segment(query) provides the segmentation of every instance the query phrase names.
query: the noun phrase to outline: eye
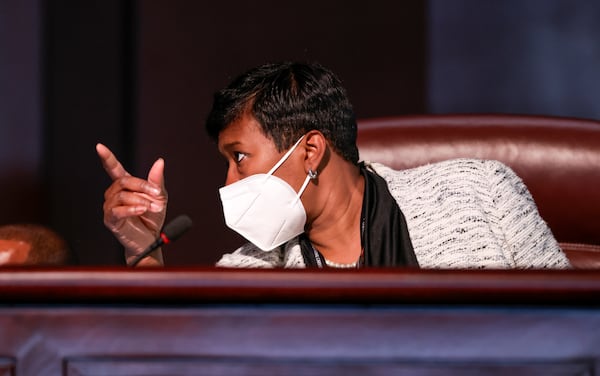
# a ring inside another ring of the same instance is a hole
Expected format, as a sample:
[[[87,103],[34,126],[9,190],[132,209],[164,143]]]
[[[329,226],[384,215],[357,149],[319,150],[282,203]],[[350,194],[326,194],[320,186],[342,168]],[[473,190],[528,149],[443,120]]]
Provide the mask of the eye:
[[[235,162],[238,164],[246,157],[246,154],[241,152],[234,152],[233,154]]]

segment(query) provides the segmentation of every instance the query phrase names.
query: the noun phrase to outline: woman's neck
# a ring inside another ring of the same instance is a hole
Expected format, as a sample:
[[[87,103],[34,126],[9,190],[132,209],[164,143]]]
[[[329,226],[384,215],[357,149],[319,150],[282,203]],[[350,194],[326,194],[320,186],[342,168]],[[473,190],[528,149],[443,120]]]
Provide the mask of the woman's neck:
[[[315,190],[317,212],[309,223],[307,230],[307,235],[314,247],[329,261],[346,264],[355,262],[359,259],[362,251],[361,240],[361,215],[365,181],[357,166],[344,162],[344,164],[324,171],[319,177],[319,183]]]

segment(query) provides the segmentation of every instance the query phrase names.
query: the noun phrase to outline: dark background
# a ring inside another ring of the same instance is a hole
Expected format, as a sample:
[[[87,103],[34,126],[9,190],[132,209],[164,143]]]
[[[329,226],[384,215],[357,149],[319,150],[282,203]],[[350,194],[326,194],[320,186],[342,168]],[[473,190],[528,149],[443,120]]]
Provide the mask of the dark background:
[[[110,146],[131,173],[144,177],[156,157],[166,158],[166,177],[170,198],[168,219],[185,212],[195,221],[190,233],[164,250],[168,265],[213,264],[221,254],[240,245],[243,240],[224,226],[217,190],[224,182],[225,168],[213,144],[204,133],[203,123],[210,106],[213,92],[227,84],[232,77],[253,66],[270,61],[291,60],[318,61],[338,73],[347,88],[359,118],[419,113],[494,112],[545,114],[600,119],[600,3],[590,0],[457,0],[348,2],[343,0],[290,2],[274,1],[239,2],[98,0],[5,0],[0,3],[0,222],[43,222],[63,234],[73,246],[80,264],[123,264],[120,248],[102,223],[103,192],[110,183],[94,153],[97,141]]]

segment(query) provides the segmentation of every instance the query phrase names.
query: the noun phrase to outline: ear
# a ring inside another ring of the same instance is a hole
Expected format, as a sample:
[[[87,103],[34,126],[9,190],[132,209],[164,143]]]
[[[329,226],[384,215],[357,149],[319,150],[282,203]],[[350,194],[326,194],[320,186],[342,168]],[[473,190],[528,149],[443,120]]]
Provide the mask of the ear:
[[[304,145],[306,154],[304,163],[305,171],[308,174],[309,169],[315,172],[320,172],[324,158],[327,152],[328,144],[327,140],[321,132],[316,130],[311,130],[306,135]]]

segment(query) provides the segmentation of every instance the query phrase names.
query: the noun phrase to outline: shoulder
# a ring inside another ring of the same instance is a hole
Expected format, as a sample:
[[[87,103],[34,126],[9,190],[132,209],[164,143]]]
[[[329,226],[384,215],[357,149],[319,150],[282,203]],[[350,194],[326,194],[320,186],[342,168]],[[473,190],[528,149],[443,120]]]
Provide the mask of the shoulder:
[[[475,159],[454,159],[403,170],[395,170],[380,164],[370,164],[371,169],[387,182],[389,191],[395,199],[406,218],[409,232],[419,263],[422,267],[508,267],[510,262],[502,255],[503,243],[501,231],[495,219],[503,214],[495,214],[494,202],[496,194],[490,185],[494,180],[503,179],[505,167],[501,162]],[[500,178],[493,178],[497,173]]]
[[[402,210],[423,212],[429,210],[438,211],[444,208],[453,213],[459,208],[466,208],[474,205],[487,211],[499,205],[504,209],[510,209],[501,203],[520,201],[522,205],[533,206],[533,200],[523,181],[507,166],[501,162],[494,160],[468,159],[453,159],[403,170],[394,170],[381,164],[374,163],[366,164],[372,171],[380,176],[386,181],[389,191],[396,200]]]
[[[467,174],[485,174],[496,171],[502,173],[513,173],[510,167],[499,161],[495,160],[490,160],[466,158],[456,158],[427,164],[407,169],[397,170],[377,162],[365,162],[365,166],[372,171],[383,176],[412,176],[416,177],[422,175],[427,175],[433,172],[437,174],[450,174],[454,173]]]
[[[399,191],[398,194],[407,194],[411,196],[422,190],[429,191],[446,190],[451,187],[463,189],[470,187],[479,187],[483,185],[488,185],[491,181],[500,180],[519,180],[512,170],[501,162],[493,160],[471,159],[461,158],[432,163],[408,169],[396,170],[382,164],[369,162],[365,162],[365,166],[371,171],[382,177],[387,183],[390,191]]]

